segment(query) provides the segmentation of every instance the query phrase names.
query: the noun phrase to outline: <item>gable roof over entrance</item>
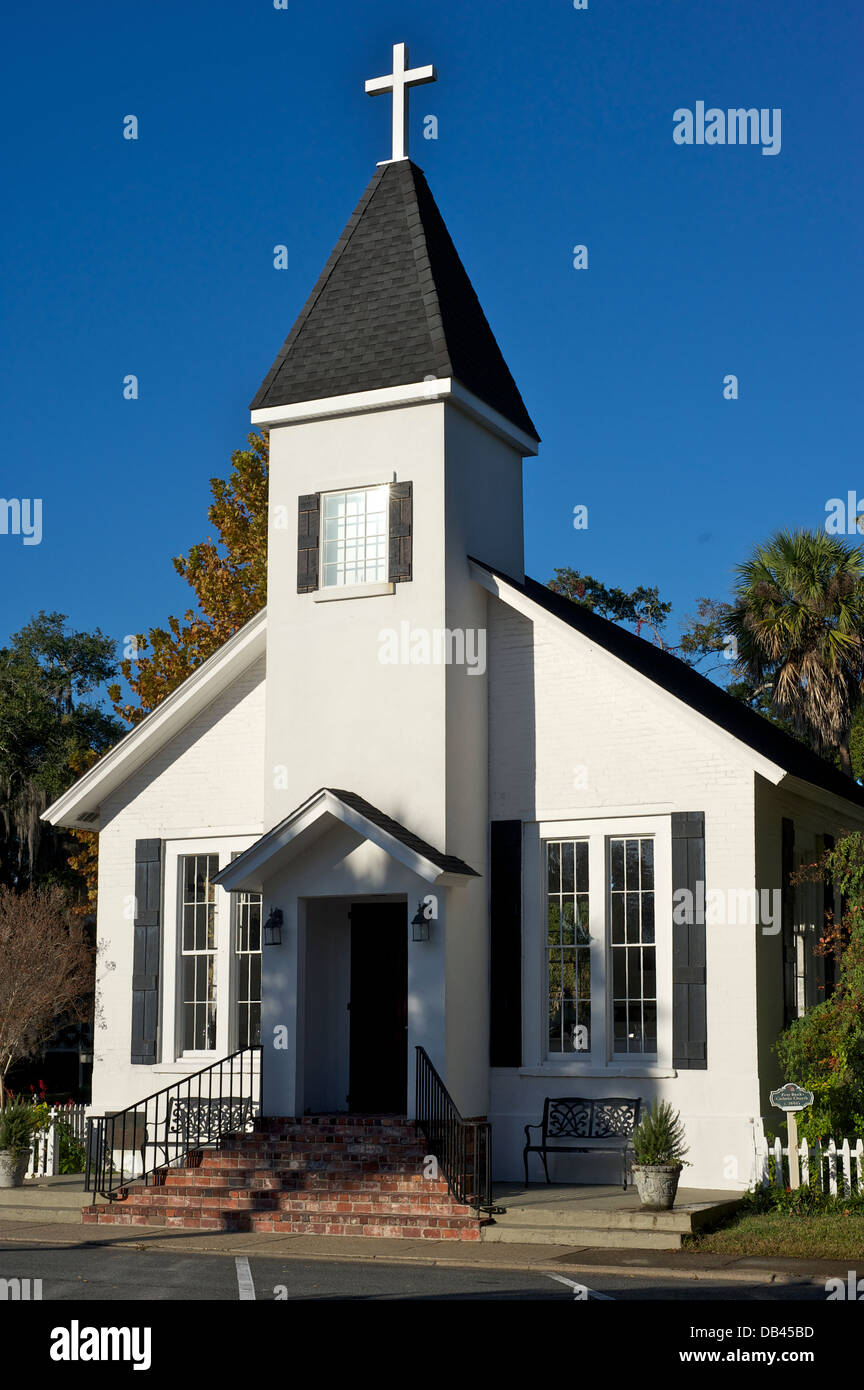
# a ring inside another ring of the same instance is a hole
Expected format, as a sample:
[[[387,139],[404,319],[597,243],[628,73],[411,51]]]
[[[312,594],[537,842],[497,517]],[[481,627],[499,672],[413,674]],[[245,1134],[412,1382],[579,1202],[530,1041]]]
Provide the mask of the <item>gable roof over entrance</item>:
[[[613,622],[572,601],[527,576],[523,583],[471,556],[474,565],[616,657],[791,776],[864,807],[864,789],[798,741],[676,657]],[[506,590],[498,593],[506,602]]]
[[[427,881],[445,885],[480,876],[461,859],[441,852],[356,794],[349,791],[323,788],[299,806],[221,871],[213,880],[230,891],[260,891],[266,878],[270,877],[277,863],[284,863],[307,848],[310,842],[320,834],[322,818],[329,817],[346,825]]]
[[[535,441],[537,433],[421,170],[408,159],[380,167],[373,177],[253,402],[252,411],[418,383],[431,378],[453,379]]]

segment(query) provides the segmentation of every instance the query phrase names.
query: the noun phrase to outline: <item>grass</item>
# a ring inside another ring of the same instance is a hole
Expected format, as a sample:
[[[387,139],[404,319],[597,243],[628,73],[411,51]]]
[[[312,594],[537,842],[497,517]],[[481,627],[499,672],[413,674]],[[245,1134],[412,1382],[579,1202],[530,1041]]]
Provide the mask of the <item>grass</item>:
[[[722,1225],[711,1232],[685,1237],[684,1248],[691,1252],[737,1256],[835,1259],[860,1261],[864,1255],[864,1211],[839,1208],[833,1211],[801,1215],[779,1210],[757,1213],[744,1211],[727,1219]]]

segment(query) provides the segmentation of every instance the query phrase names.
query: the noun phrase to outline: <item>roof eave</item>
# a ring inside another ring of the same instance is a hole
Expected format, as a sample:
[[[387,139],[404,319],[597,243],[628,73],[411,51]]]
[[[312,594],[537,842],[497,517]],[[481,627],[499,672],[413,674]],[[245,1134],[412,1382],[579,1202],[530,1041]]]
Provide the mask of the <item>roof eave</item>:
[[[174,737],[252,663],[266,652],[266,609],[262,609],[128,733],[86,773],[42,813],[41,819],[53,825],[72,829],[97,830],[101,803]]]
[[[448,402],[482,424],[517,449],[523,457],[536,456],[539,448],[539,437],[530,435],[468,390],[452,377],[431,380],[277,406],[273,405],[251,411],[250,419],[253,427],[269,429],[326,419],[427,404],[443,401]]]
[[[472,870],[462,873],[446,868],[409,846],[354,808],[347,805],[328,788],[315,793],[222,870],[213,881],[229,891],[262,891],[266,880],[272,876],[274,860],[291,859],[300,850],[296,843],[327,816],[347,826],[426,881],[441,886],[460,885],[477,874]]]

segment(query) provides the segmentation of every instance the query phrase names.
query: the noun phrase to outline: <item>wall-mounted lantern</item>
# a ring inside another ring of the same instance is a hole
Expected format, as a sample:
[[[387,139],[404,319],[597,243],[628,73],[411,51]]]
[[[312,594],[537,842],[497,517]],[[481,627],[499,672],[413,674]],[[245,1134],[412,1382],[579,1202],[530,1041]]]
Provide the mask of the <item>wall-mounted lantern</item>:
[[[417,912],[412,920],[412,940],[416,942],[428,941],[430,938],[430,918],[425,914],[424,905],[421,901],[418,905]]]
[[[281,909],[272,908],[264,924],[264,944],[268,946],[276,946],[281,945],[282,939],[283,914]]]

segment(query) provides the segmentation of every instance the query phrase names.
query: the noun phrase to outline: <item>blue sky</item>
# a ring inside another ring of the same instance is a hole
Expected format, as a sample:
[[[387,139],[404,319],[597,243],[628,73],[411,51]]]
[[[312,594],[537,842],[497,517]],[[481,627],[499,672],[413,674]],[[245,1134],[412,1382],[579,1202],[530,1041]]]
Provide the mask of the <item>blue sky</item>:
[[[849,0],[819,6],[799,0],[594,0],[581,12],[568,0],[515,3],[301,3],[277,11],[271,0],[152,0],[145,6],[17,2],[5,7],[2,174],[6,205],[0,225],[3,461],[0,496],[43,498],[42,544],[0,535],[0,641],[44,607],[122,639],[186,608],[190,594],[169,561],[207,534],[208,478],[228,474],[230,451],[245,444],[250,401],[379,160],[389,155],[389,98],[367,99],[363,80],[390,70],[392,43],[408,41],[413,63],[436,63],[440,80],[412,98],[412,144],[545,443],[525,471],[527,570],[541,580],[568,563],[615,585],[657,584],[682,617],[702,594],[726,597],[735,564],[777,527],[821,525],[827,499],[864,486],[861,458],[861,8]],[[782,109],[782,150],[772,158],[754,146],[676,146],[672,112],[702,100],[709,106]],[[589,246],[589,270],[573,270],[573,245]],[[439,116],[439,140],[421,138],[426,113]],[[572,529],[574,505],[589,506],[589,530]],[[725,374],[739,376],[739,400],[723,400]],[[139,140],[123,140],[123,116],[138,116]],[[139,376],[139,400],[122,399],[126,374]],[[273,269],[273,246],[287,244],[289,268]]]

